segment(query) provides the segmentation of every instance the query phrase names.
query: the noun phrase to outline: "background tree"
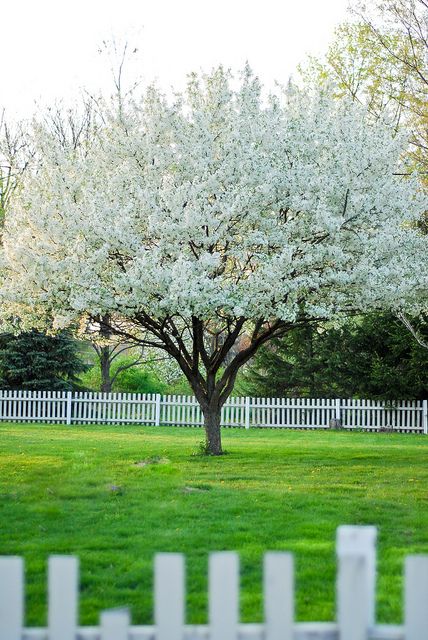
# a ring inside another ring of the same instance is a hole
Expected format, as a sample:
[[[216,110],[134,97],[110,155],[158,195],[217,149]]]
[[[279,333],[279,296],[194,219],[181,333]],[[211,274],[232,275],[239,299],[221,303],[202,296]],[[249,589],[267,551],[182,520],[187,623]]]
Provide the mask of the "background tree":
[[[422,257],[422,241],[417,231],[402,224],[419,216],[425,205],[416,180],[400,175],[409,171],[400,160],[404,140],[383,123],[369,123],[358,105],[347,100],[333,100],[326,94],[293,89],[284,101],[272,97],[265,106],[259,81],[246,69],[237,89],[232,89],[229,74],[220,68],[207,77],[192,76],[186,93],[171,103],[151,87],[141,100],[123,104],[121,118],[106,108],[104,126],[84,149],[65,149],[44,131],[35,137],[42,161],[36,177],[30,175],[16,202],[5,236],[3,256],[6,281],[1,293],[9,311],[34,322],[36,317],[51,314],[58,329],[74,323],[84,314],[98,323],[101,317],[110,317],[109,331],[126,341],[163,350],[176,360],[195,393],[204,414],[208,452],[221,455],[220,411],[233,388],[238,371],[264,343],[308,323],[376,308],[399,306],[420,294],[427,269]],[[230,351],[243,333],[248,337],[244,347],[229,360]]]
[[[157,393],[166,394],[173,393],[166,381],[162,379],[161,372],[155,367],[146,362],[140,365],[135,365],[135,358],[132,356],[122,355],[115,360],[112,365],[111,371],[114,377],[111,390],[115,392],[134,393]],[[95,391],[99,391],[101,384],[101,378],[99,366],[96,364],[86,372],[79,376],[82,387]],[[115,375],[119,367],[120,371]],[[124,366],[130,363],[128,367]]]
[[[302,73],[313,81],[327,84],[337,96],[348,95],[368,108],[373,118],[389,117],[397,128],[404,125],[411,133],[407,151],[410,164],[419,174],[422,186],[426,191],[428,184],[428,4],[425,0],[384,0],[367,3],[356,0],[351,4],[354,21],[342,24],[336,31],[335,37],[322,61],[312,59]],[[398,316],[422,346],[428,345],[428,315],[423,303]],[[428,230],[427,212],[423,211],[417,223],[425,235]]]
[[[391,97],[402,109],[405,120],[412,125],[413,158],[425,175],[428,171],[428,159],[427,155],[428,139],[426,124],[428,117],[428,3],[424,0],[377,0],[368,6],[358,0],[353,5],[354,13],[361,22],[367,36],[366,40],[370,45],[367,50],[367,59],[373,58],[373,50],[377,51],[376,58],[390,69],[388,76],[396,84],[401,77],[401,91],[391,91]],[[385,95],[388,78],[384,74],[383,81],[380,76],[379,88]]]
[[[418,118],[426,119],[427,85],[428,10],[425,0],[376,0],[368,5],[356,0],[351,5],[351,20],[339,25],[323,59],[310,59],[309,64],[303,67],[303,73],[313,74],[321,81],[330,80],[342,94],[346,93],[369,108],[372,114],[378,117],[388,111],[396,116],[396,122],[416,122]],[[426,136],[422,129],[419,134]],[[417,135],[412,142],[417,143]]]
[[[51,390],[68,390],[78,386],[78,374],[86,370],[87,366],[83,361],[77,341],[67,332],[60,332],[53,337],[37,331],[28,331],[18,335],[8,334],[0,334],[0,387],[4,389]]]
[[[349,96],[366,108],[374,119],[389,117],[394,126],[398,127],[409,113],[409,104],[413,102],[412,92],[413,84],[410,71],[404,64],[398,64],[396,59],[385,53],[384,48],[369,26],[363,22],[345,22],[337,27],[333,38],[323,58],[310,57],[306,63],[300,67],[300,71],[305,79],[317,84],[321,83],[337,97]],[[384,41],[395,51],[404,50],[407,45],[404,37],[396,32],[383,34]]]
[[[263,396],[287,396],[392,399],[422,399],[428,396],[428,351],[418,345],[408,331],[396,317],[390,314],[370,314],[346,323],[339,328],[310,326],[298,329],[262,348],[246,371],[247,393]]]
[[[4,219],[12,196],[14,192],[19,185],[21,177],[27,168],[33,157],[33,152],[29,144],[29,138],[26,133],[25,127],[23,123],[19,123],[12,125],[7,122],[4,110],[0,114],[0,240],[1,238],[1,230],[4,223]]]
[[[100,384],[98,389],[102,392],[111,392],[114,384],[119,376],[124,372],[133,367],[136,367],[144,363],[144,347],[140,346],[136,349],[134,344],[130,349],[130,345],[123,342],[119,337],[112,333],[110,327],[111,321],[110,316],[101,316],[99,322],[93,322],[86,323],[85,330],[82,336],[86,341],[90,343],[96,354],[98,363]],[[127,358],[122,357],[127,354]]]

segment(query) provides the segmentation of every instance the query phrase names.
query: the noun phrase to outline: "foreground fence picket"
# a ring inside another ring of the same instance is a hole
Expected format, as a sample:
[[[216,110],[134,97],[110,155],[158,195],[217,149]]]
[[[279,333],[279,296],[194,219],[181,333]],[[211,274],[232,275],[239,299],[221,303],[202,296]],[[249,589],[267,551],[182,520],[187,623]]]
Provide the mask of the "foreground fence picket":
[[[76,424],[131,424],[187,426],[203,426],[203,419],[199,405],[194,396],[149,394],[119,393],[24,391],[0,391],[0,421]],[[264,428],[327,429],[331,424],[340,425],[346,429],[378,430],[421,433],[428,434],[428,401],[389,401],[292,398],[265,398],[231,397],[223,407],[221,424],[227,427]]]
[[[0,640],[21,640],[22,636],[22,630],[24,623],[24,564],[22,559],[18,557],[0,557]]]
[[[377,625],[375,621],[376,562],[375,551],[376,531],[374,527],[358,527],[344,526],[338,528],[337,537],[338,575],[337,580],[337,622],[294,622],[293,560],[291,554],[280,552],[267,553],[264,560],[264,623],[244,624],[239,622],[239,562],[237,554],[230,552],[212,553],[209,560],[209,613],[207,625],[185,625],[185,572],[184,559],[181,554],[165,553],[158,554],[155,559],[154,600],[154,625],[133,626],[128,608],[120,608],[101,612],[99,627],[78,627],[78,561],[75,557],[55,556],[49,559],[48,586],[48,628],[24,628],[24,577],[22,559],[15,557],[0,557],[0,640],[352,640],[426,640],[428,636],[428,556],[411,556],[406,559],[405,570],[404,625]]]
[[[78,562],[75,557],[59,556],[52,556],[49,558],[48,573],[48,591],[49,605],[48,618],[49,640],[74,640],[76,636],[76,632],[78,623]]]
[[[293,640],[294,608],[293,558],[291,554],[276,552],[270,552],[265,555],[264,562],[264,603],[265,625],[265,636],[266,640]]]
[[[368,631],[374,627],[375,621],[375,605],[376,557],[375,553],[376,531],[375,527],[359,527],[343,526],[338,528],[337,537],[337,553],[339,560],[339,566],[337,582],[337,615],[339,630],[339,637],[343,640],[364,640],[367,636]]]
[[[171,638],[178,638],[182,637],[185,620],[185,610],[184,606],[185,592],[185,574],[184,559],[181,554],[165,553],[157,554],[155,560],[154,617],[157,630],[157,640],[168,640]]]

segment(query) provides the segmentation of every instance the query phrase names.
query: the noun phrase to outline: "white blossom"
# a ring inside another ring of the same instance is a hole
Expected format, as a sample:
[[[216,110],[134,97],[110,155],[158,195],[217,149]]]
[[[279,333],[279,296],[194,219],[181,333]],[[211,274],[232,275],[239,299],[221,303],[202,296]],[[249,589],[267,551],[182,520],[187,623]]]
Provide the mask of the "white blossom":
[[[4,242],[6,281],[3,291],[6,301],[30,307],[47,306],[53,315],[68,316],[115,311],[130,316],[144,306],[155,316],[177,312],[207,319],[217,312],[255,317],[294,316],[301,310],[329,316],[347,306],[364,309],[368,306],[391,305],[397,297],[395,292],[423,287],[421,267],[415,260],[423,242],[417,232],[402,225],[417,218],[425,206],[415,178],[401,176],[400,152],[406,142],[381,123],[369,124],[362,109],[351,103],[294,91],[287,105],[262,106],[259,83],[247,73],[239,90],[231,91],[226,73],[220,69],[208,77],[192,79],[187,94],[171,105],[154,89],[129,113],[125,123],[113,119],[89,146],[75,150],[62,148],[40,128],[35,135],[42,159],[38,172],[27,175],[7,224]]]

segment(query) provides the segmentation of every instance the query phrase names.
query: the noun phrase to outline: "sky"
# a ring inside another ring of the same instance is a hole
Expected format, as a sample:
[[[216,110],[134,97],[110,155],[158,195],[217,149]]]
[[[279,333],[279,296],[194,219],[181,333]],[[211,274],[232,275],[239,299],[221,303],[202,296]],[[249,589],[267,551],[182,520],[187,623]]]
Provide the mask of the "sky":
[[[68,104],[83,86],[92,92],[111,92],[111,58],[99,52],[103,42],[116,40],[119,49],[127,40],[131,50],[137,49],[128,64],[125,81],[141,76],[145,84],[154,80],[167,91],[172,87],[181,88],[185,82],[186,74],[192,71],[208,70],[220,63],[235,70],[242,68],[247,60],[268,88],[277,81],[284,85],[297,66],[309,54],[321,54],[326,48],[336,25],[345,19],[348,0],[82,0],[16,0],[1,4],[0,58],[2,62],[0,89],[0,109],[5,108],[9,116],[28,117],[35,111],[35,104],[44,105],[62,99]]]

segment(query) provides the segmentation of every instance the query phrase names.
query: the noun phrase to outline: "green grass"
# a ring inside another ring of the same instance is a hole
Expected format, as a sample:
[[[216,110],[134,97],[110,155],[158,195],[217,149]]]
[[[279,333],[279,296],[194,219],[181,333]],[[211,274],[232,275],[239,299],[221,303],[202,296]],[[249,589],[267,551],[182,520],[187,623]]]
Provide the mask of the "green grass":
[[[217,459],[192,456],[204,434],[200,429],[139,427],[30,425],[0,424],[0,554],[20,554],[26,558],[28,626],[46,623],[45,598],[46,563],[49,553],[77,553],[81,563],[81,623],[95,624],[102,608],[131,605],[134,624],[149,623],[152,619],[152,562],[155,551],[179,551],[187,554],[189,622],[205,621],[207,554],[210,550],[236,550],[240,552],[242,579],[241,611],[244,622],[262,620],[261,577],[262,554],[267,550],[289,550],[295,553],[298,620],[332,620],[334,615],[335,531],[339,524],[375,524],[379,529],[378,620],[390,623],[400,622],[403,558],[410,553],[428,553],[428,437],[411,435],[259,430],[224,430],[223,439],[229,455]]]

